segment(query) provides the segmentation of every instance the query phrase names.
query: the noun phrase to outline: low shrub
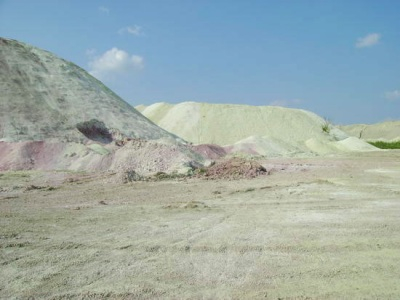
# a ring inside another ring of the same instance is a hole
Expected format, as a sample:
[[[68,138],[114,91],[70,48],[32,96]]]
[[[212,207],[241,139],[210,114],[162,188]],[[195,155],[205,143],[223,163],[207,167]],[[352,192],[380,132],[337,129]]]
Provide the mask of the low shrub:
[[[383,149],[400,149],[400,140],[398,141],[389,142],[381,141],[369,141],[368,143],[378,148]]]
[[[322,131],[328,134],[330,133],[331,129],[332,126],[330,121],[329,120],[325,118],[324,121],[324,122],[321,126]]]

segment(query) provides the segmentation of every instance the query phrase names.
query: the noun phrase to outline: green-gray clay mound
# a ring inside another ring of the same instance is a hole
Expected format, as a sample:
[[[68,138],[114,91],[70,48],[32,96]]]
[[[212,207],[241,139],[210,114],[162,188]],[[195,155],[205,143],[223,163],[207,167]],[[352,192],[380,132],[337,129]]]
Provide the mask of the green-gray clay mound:
[[[116,135],[149,139],[155,139],[174,136],[157,126],[137,112],[134,108],[119,97],[108,88],[81,68],[48,52],[15,40],[0,38],[0,141],[17,141],[40,140],[70,141],[79,142],[91,138],[82,131],[82,125],[92,121],[105,126],[105,131]],[[103,142],[109,140],[110,136],[106,136]]]

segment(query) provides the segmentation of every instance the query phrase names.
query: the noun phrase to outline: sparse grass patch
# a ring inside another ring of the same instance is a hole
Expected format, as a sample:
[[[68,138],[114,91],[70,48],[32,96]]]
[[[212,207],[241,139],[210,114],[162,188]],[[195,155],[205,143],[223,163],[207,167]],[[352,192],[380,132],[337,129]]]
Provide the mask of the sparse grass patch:
[[[256,188],[250,187],[251,188],[242,189],[233,191],[233,192],[230,193],[232,194],[241,193],[245,193],[252,192],[256,190]]]
[[[328,134],[330,133],[332,125],[330,121],[328,121],[330,120],[326,118],[325,117],[324,122],[321,126],[322,131]]]
[[[203,202],[193,200],[185,203],[176,202],[178,203],[171,203],[162,207],[165,209],[210,209],[210,207]]]
[[[28,171],[7,171],[0,173],[0,178],[3,179],[13,179],[24,178],[28,178],[30,177],[32,172]]]
[[[176,173],[176,172],[173,173],[157,172],[153,177],[154,180],[162,180],[175,179],[179,179],[187,177],[190,177],[190,175]]]
[[[206,174],[207,170],[205,167],[200,167],[202,168],[199,168],[195,170],[196,174],[202,175]]]
[[[368,143],[378,148],[383,149],[400,149],[400,140],[398,141],[389,142],[381,141],[369,141]]]
[[[191,201],[189,202],[183,206],[183,208],[188,209],[205,208],[209,208],[205,203],[198,201]]]
[[[25,191],[37,190],[52,191],[56,189],[56,187],[52,186],[41,186],[31,185],[27,187],[26,186]]]

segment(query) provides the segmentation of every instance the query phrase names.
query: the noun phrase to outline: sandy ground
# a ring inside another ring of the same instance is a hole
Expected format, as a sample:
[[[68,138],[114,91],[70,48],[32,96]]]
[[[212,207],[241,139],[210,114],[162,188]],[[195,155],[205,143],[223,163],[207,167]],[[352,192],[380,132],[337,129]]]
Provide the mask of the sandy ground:
[[[158,299],[400,299],[400,151],[391,151],[302,159],[272,159],[263,162],[271,174],[251,180],[229,181],[220,180],[210,181],[197,179],[121,184],[112,183],[111,175],[56,172],[2,172],[0,179],[0,298],[5,299]]]

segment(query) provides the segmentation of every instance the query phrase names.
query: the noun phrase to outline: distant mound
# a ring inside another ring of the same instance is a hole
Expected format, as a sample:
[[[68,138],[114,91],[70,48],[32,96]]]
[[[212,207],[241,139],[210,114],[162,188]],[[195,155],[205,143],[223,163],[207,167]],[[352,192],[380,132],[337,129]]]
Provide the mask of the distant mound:
[[[7,141],[48,140],[81,142],[88,139],[104,142],[111,142],[112,136],[119,135],[134,138],[155,139],[173,136],[145,118],[132,107],[100,82],[78,66],[72,63],[59,58],[51,53],[14,40],[0,38],[0,141]]]
[[[291,156],[309,154],[326,154],[347,151],[365,151],[376,150],[376,148],[362,141],[351,138],[344,132],[327,123],[324,119],[309,111],[272,106],[259,106],[216,104],[186,102],[178,104],[157,103],[147,107],[142,105],[136,107],[145,116],[161,127],[195,144],[217,144],[224,147],[228,152],[240,152],[257,155],[276,156]]]
[[[400,141],[400,121],[389,121],[385,122],[367,125],[368,124],[362,124],[346,125],[340,126],[338,127],[349,135],[365,140],[370,141],[387,141],[385,142]]]

